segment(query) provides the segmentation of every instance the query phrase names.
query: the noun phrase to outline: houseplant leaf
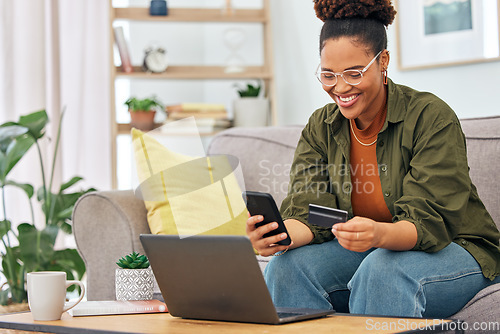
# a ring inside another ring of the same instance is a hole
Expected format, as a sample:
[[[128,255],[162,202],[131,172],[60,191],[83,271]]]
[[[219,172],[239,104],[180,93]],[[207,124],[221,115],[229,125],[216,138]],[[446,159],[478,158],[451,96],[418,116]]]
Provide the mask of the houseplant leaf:
[[[129,111],[133,112],[138,111],[145,111],[162,110],[163,108],[163,104],[154,96],[150,98],[139,99],[134,97],[129,98],[124,104],[128,106],[129,110]]]
[[[28,198],[32,198],[32,197],[34,193],[34,187],[30,184],[24,184],[16,182],[11,180],[7,180],[6,182],[5,180],[5,185],[8,185],[16,187],[24,191],[28,197]]]
[[[21,261],[19,261],[20,255],[19,247],[18,246],[14,247],[7,247],[5,250],[5,254],[2,259],[2,271],[7,281],[9,287],[8,289],[11,295],[12,302],[17,303],[21,303],[27,301],[27,294],[24,288],[24,265],[21,265]]]
[[[38,230],[35,226],[25,223],[18,226],[18,236],[20,251],[20,257],[24,264],[27,272],[40,270],[47,267],[49,262],[53,259],[54,250],[53,249],[59,228],[52,226],[47,226],[42,230]]]
[[[0,305],[7,305],[9,297],[10,288],[6,285],[4,285],[8,288],[2,289],[0,291]]]
[[[68,280],[81,280],[86,270],[85,265],[78,252],[76,249],[62,249],[54,252],[52,260],[47,268],[43,270],[49,270],[62,271],[66,272]],[[75,285],[68,288],[69,291],[72,291],[80,287]]]
[[[63,193],[66,189],[82,179],[81,177],[76,177],[61,186],[61,190],[57,193],[46,192],[43,186],[38,189],[37,196],[38,201],[40,201],[42,209],[48,219],[47,218],[48,225],[54,225],[59,227],[66,233],[71,234],[71,225],[66,222],[71,219],[72,211],[77,200],[83,195],[89,192],[97,190],[95,188],[91,188],[71,193]]]
[[[27,133],[29,129],[25,127],[17,125],[14,123],[9,122],[9,123],[2,124],[2,126],[0,126],[0,151],[5,152],[6,152],[7,148],[14,139],[22,135]],[[8,125],[11,124],[13,125]]]
[[[34,140],[28,134],[24,134],[16,138],[12,138],[9,144],[4,151],[0,151],[0,185],[5,182],[6,177],[12,169],[31,147],[34,143]]]
[[[77,279],[80,280],[83,276],[86,270],[84,262],[76,249],[69,249],[59,250],[54,253],[54,260],[56,263],[60,263],[63,268],[69,273]]]
[[[83,178],[78,176],[75,176],[69,181],[65,183],[60,186],[60,192],[62,192],[78,182],[82,180],[83,180]]]
[[[0,222],[0,238],[3,238],[11,229],[11,222],[8,220],[3,220],[1,221]]]
[[[43,137],[45,133],[45,127],[49,120],[47,114],[45,110],[40,110],[24,116],[21,116],[19,120],[19,124],[28,128],[30,133],[34,138],[39,139]]]

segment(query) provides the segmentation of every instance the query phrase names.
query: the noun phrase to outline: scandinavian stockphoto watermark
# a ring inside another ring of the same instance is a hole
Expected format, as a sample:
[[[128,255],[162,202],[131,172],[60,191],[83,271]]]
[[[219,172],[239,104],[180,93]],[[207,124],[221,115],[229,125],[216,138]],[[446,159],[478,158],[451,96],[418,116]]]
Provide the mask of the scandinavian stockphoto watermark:
[[[361,182],[359,178],[371,177],[380,175],[387,172],[387,165],[363,164],[330,164],[320,160],[291,164],[273,163],[269,160],[264,159],[259,161],[258,166],[258,179],[259,185],[263,191],[270,193],[288,193],[292,192],[309,193],[313,193],[318,197],[325,193],[338,193],[343,192],[347,194],[356,193],[372,194],[376,188],[374,183],[370,181]],[[292,175],[296,179],[290,185],[282,179],[288,179]]]
[[[496,321],[488,322],[476,322],[470,323],[461,321],[457,321],[433,319],[398,319],[376,318],[370,318],[366,320],[365,326],[366,330],[373,331],[400,331],[404,332],[409,331],[418,331],[433,332],[437,330],[445,332],[448,331],[483,331],[495,333],[500,332],[500,322]]]

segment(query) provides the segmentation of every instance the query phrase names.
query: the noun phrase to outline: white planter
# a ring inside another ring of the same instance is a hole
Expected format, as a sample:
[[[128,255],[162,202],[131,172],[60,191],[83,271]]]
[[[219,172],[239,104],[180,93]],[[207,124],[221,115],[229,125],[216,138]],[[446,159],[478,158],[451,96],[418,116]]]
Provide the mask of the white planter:
[[[234,100],[233,110],[234,112],[234,126],[247,127],[255,127],[264,126],[268,125],[269,109],[269,99],[265,98],[257,97],[245,97]]]
[[[149,300],[153,299],[154,277],[151,267],[144,269],[127,269],[117,268],[115,272],[115,278],[116,300]]]

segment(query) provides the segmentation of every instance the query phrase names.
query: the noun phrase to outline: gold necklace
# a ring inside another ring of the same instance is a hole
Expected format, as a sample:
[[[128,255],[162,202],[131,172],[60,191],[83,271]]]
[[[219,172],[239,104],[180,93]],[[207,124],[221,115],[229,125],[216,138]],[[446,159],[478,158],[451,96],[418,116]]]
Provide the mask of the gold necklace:
[[[350,128],[352,133],[354,137],[358,143],[364,146],[370,146],[376,143],[377,141],[377,139],[371,143],[367,144],[360,141],[356,135],[353,128],[352,124],[352,120],[349,120]]]

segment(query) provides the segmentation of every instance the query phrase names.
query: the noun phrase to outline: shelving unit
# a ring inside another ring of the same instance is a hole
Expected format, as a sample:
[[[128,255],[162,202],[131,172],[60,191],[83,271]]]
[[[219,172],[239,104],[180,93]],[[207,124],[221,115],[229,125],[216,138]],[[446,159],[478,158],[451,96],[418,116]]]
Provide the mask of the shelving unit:
[[[149,8],[114,8],[115,19],[146,21],[171,22],[235,22],[239,23],[244,22],[256,22],[265,23],[269,21],[267,7],[259,10],[251,9],[237,9],[232,13],[225,15],[221,9],[215,9],[205,8],[201,9],[183,8],[169,8],[168,16],[149,16]]]
[[[134,66],[134,72],[130,73],[125,73],[119,68],[116,69],[115,77],[125,77],[139,79],[218,79],[262,79],[269,80],[272,78],[272,74],[269,70],[259,66],[255,66],[247,67],[246,71],[237,73],[224,73],[224,66],[169,66],[166,72],[160,73],[151,73],[143,72],[140,67]]]
[[[224,13],[223,9],[211,8],[169,8],[168,16],[149,16],[149,8],[130,7],[126,8],[114,8],[111,0],[109,0],[110,8],[110,20],[111,78],[110,89],[111,93],[112,155],[112,182],[113,188],[117,188],[118,183],[117,174],[117,136],[130,133],[130,125],[117,123],[116,119],[117,109],[115,103],[115,81],[119,78],[149,80],[248,80],[260,79],[264,81],[266,89],[266,94],[270,101],[270,125],[276,124],[276,105],[272,56],[270,0],[263,0],[263,5],[261,9],[234,9],[229,13]],[[264,54],[262,66],[249,66],[243,72],[235,73],[225,73],[225,66],[201,66],[197,64],[190,66],[169,66],[167,71],[158,74],[143,72],[140,67],[134,67],[133,73],[124,73],[120,67],[115,67],[113,58],[114,44],[113,23],[118,20],[123,21],[137,21],[165,24],[173,22],[200,23],[257,23],[263,26],[263,48]]]

